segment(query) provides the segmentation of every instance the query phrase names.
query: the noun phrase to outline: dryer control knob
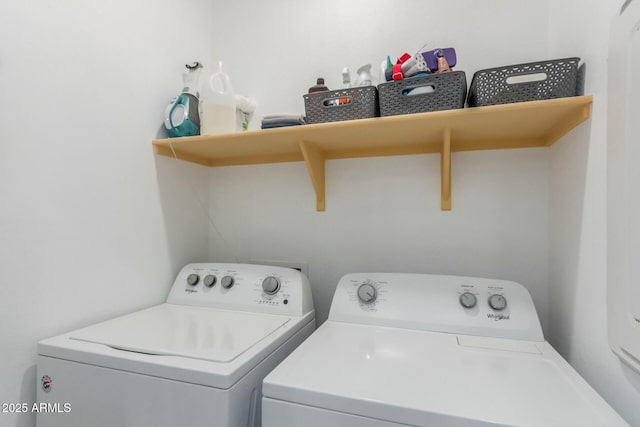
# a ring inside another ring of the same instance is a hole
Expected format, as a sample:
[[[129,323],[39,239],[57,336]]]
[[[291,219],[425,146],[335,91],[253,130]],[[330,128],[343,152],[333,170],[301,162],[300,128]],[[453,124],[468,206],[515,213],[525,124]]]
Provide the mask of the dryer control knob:
[[[273,276],[269,276],[264,279],[262,283],[262,287],[264,292],[269,295],[273,295],[277,293],[280,289],[281,284],[279,279]]]
[[[368,304],[375,302],[377,295],[377,288],[370,283],[363,283],[358,287],[357,292],[358,299],[363,303]]]
[[[461,294],[459,300],[461,305],[465,308],[469,309],[475,307],[477,303],[477,299],[475,295],[472,293],[467,291]]]
[[[496,311],[500,311],[506,308],[507,304],[507,300],[506,299],[503,295],[499,294],[494,294],[489,297],[489,298],[488,302],[490,307]]]
[[[203,281],[204,285],[208,287],[212,287],[216,282],[216,276],[214,275],[208,275],[204,277]]]
[[[191,286],[195,286],[199,282],[199,278],[200,279],[198,274],[192,273],[187,277],[187,284]]]
[[[227,276],[229,275],[225,276],[221,279],[221,283],[222,287],[227,289],[233,286],[234,284],[234,278],[231,276]]]

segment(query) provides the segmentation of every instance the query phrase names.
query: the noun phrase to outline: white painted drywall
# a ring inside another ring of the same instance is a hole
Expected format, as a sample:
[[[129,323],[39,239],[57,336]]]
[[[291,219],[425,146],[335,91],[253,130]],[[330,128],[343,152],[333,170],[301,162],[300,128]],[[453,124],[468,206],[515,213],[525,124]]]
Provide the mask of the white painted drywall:
[[[440,211],[439,156],[431,155],[327,161],[327,212],[316,212],[314,191],[303,163],[221,168],[211,169],[211,258],[219,260],[281,259],[308,262],[319,321],[325,321],[335,286],[343,273],[366,270],[445,273],[494,277],[522,282],[531,292],[544,325],[547,317],[548,150],[532,150],[462,153],[452,155],[453,211]],[[304,113],[303,95],[320,75],[330,88],[339,88],[342,67],[348,66],[353,71],[365,63],[373,63],[375,71],[388,53],[394,59],[405,51],[414,52],[425,44],[433,48],[455,46],[458,53],[458,69],[466,71],[469,83],[475,70],[492,66],[535,60],[547,56],[547,2],[493,0],[481,3],[471,0],[440,2],[411,0],[391,3],[379,0],[346,2],[335,0],[318,3],[315,8],[296,0],[278,0],[247,6],[241,3],[225,4],[225,19],[213,27],[216,40],[234,36],[229,43],[216,43],[211,60],[222,59],[237,91],[257,99],[259,106],[252,127],[258,127],[262,114]]]
[[[309,262],[309,273],[319,322],[326,320],[332,296],[339,278],[348,272],[369,271],[416,272],[465,275],[509,279],[526,284],[544,321],[546,313],[548,153],[544,148],[495,152],[455,153],[452,160],[453,211],[440,211],[439,156],[426,155],[327,161],[327,211],[315,212],[315,197],[304,165],[300,163],[216,168],[211,171],[211,212],[215,227],[211,233],[213,259],[245,261],[255,259],[297,260]]]
[[[0,148],[0,403],[31,403],[35,399],[36,375],[36,344],[38,340],[164,300],[174,276],[183,264],[206,256],[207,239],[203,208],[194,205],[193,191],[206,200],[204,168],[154,156],[150,142],[157,135],[164,107],[181,87],[182,66],[205,51],[204,38],[194,38],[189,26],[204,28],[204,15],[212,13],[207,1],[168,2],[119,0],[103,3],[76,1],[34,1],[0,3]],[[34,426],[35,414],[0,413],[0,427]]]
[[[607,167],[606,114],[607,98],[607,54],[610,26],[621,5],[622,1],[564,0],[550,3],[550,54],[555,57],[571,55],[583,58],[587,64],[586,93],[595,95],[591,118],[587,126],[581,126],[551,148],[550,234],[549,327],[548,339],[593,387],[633,426],[640,425],[640,376],[622,364],[610,349],[607,339],[606,287],[607,283],[607,228],[606,224],[607,200],[606,185]]]

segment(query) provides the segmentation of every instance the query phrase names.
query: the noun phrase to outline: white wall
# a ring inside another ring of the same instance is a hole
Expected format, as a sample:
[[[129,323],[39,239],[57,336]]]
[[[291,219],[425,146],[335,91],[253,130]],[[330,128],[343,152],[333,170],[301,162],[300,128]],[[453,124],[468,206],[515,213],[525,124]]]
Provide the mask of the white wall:
[[[141,1],[84,2],[32,0],[0,3],[0,90],[2,97],[0,121],[0,403],[34,402],[36,382],[36,342],[43,338],[164,300],[174,275],[184,263],[205,258],[207,249],[206,222],[201,208],[193,205],[193,190],[205,199],[203,168],[153,156],[150,141],[157,136],[164,107],[183,84],[179,76],[185,63],[203,55],[207,43],[200,39],[191,40],[174,30],[181,16],[191,16],[190,24],[203,29],[204,15],[212,13],[206,1],[171,2]],[[34,426],[34,416],[0,413],[0,426]]]
[[[475,275],[515,280],[530,288],[545,327],[547,307],[548,150],[531,149],[496,152],[457,153],[452,156],[453,211],[440,211],[439,156],[431,155],[327,161],[327,212],[316,212],[312,187],[303,163],[221,168],[211,169],[211,259],[245,261],[257,258],[308,262],[319,320],[325,321],[335,285],[342,274],[360,270],[423,272]],[[217,44],[211,55],[222,59],[238,92],[257,98],[259,105],[253,127],[258,127],[263,114],[304,113],[303,94],[322,75],[330,88],[339,88],[342,67],[348,66],[353,71],[365,63],[373,63],[376,70],[388,53],[393,59],[406,51],[415,51],[425,44],[433,48],[455,46],[460,60],[457,69],[466,71],[469,83],[474,70],[504,64],[546,58],[547,2],[500,0],[484,1],[481,8],[474,0],[461,0],[445,2],[408,0],[390,4],[384,0],[343,2],[335,0],[319,3],[315,9],[296,0],[278,0],[252,5],[248,10],[243,3],[224,4],[225,20],[214,27],[214,41],[233,34],[233,42]]]
[[[551,148],[551,166],[550,221],[549,340],[608,402],[632,425],[640,425],[640,412],[637,405],[640,400],[640,376],[621,364],[608,345],[607,336],[606,288],[607,284],[606,221],[607,198],[606,189],[606,155],[607,53],[610,26],[623,1],[564,0],[550,3],[550,53],[553,57],[580,56],[587,64],[587,84],[584,92],[595,95],[591,120]]]
[[[439,156],[425,155],[328,161],[327,166],[327,211],[315,212],[315,196],[303,163],[216,168],[211,171],[211,210],[217,231],[212,232],[212,259],[246,261],[253,259],[293,260],[307,262],[319,322],[326,319],[335,287],[340,277],[349,272],[368,271],[416,272],[466,275],[516,280],[529,288],[544,321],[546,313],[548,153],[543,149],[453,154],[453,211],[440,211]]]

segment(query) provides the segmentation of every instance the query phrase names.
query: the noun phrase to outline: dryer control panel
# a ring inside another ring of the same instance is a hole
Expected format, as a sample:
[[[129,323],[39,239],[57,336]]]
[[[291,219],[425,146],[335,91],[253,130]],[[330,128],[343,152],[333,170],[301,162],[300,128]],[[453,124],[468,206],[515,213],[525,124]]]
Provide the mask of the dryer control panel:
[[[193,263],[185,266],[178,274],[167,299],[167,303],[196,306],[211,307],[233,310],[269,313],[273,314],[301,316],[313,310],[312,298],[308,278],[298,270],[282,267],[248,264],[212,263]]]
[[[529,292],[520,284],[509,281],[471,277],[416,274],[382,273],[357,273],[344,276],[336,288],[328,320],[440,332],[535,341],[544,341],[539,320]]]

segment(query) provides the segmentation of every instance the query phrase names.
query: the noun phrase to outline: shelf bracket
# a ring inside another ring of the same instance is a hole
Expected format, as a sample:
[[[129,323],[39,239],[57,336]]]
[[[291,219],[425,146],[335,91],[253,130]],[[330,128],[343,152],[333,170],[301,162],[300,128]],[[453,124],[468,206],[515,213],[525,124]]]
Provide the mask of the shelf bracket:
[[[313,186],[316,194],[316,211],[325,211],[325,153],[314,144],[308,141],[299,141],[299,145]]]
[[[442,148],[441,153],[441,210],[451,210],[451,128],[445,128]]]
[[[586,120],[590,117],[591,105],[585,105],[570,112],[556,128],[552,130],[546,138],[546,146],[550,146],[570,131]]]

